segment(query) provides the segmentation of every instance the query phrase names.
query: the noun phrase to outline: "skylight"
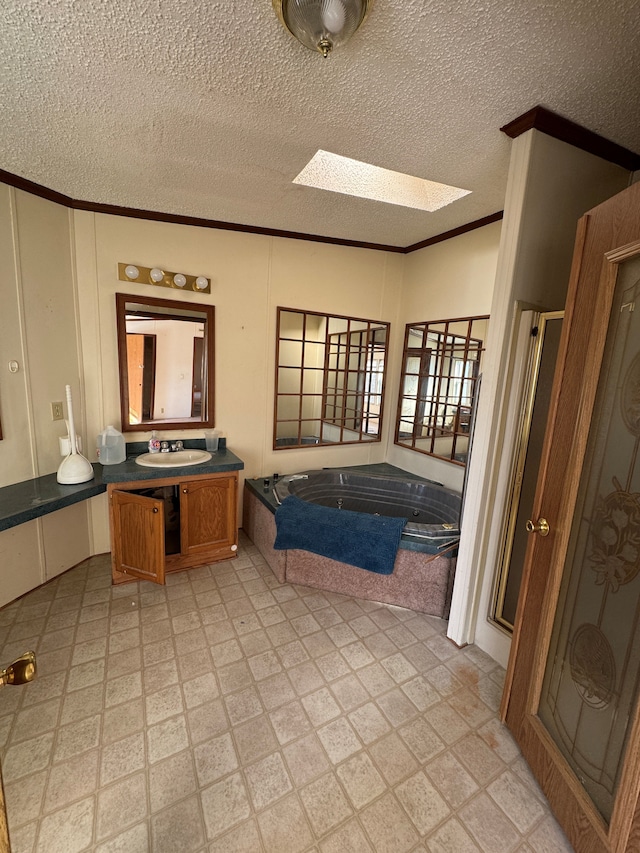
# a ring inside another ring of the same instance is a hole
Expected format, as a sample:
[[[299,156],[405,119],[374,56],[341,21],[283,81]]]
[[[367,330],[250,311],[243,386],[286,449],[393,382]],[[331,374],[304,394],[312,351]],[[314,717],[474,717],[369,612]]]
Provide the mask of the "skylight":
[[[309,162],[295,178],[293,183],[359,197],[433,212],[470,193],[471,191],[393,171],[322,150],[318,150]]]

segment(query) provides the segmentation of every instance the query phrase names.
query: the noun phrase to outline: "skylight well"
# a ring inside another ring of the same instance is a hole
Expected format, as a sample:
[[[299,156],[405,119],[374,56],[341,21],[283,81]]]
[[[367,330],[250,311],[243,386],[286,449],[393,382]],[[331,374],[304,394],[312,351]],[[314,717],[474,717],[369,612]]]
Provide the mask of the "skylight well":
[[[293,183],[387,203],[433,212],[469,194],[471,191],[393,171],[322,150],[318,150],[309,162],[294,179]]]

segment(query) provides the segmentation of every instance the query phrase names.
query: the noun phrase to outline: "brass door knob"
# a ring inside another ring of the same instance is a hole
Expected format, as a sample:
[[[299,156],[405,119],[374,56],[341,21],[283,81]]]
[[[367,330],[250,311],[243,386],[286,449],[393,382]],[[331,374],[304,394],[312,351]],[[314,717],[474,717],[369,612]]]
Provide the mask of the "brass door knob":
[[[4,670],[0,671],[0,686],[7,685],[20,685],[32,681],[36,674],[36,657],[34,651],[28,651],[10,664]]]
[[[526,523],[526,529],[528,533],[538,533],[542,536],[547,536],[550,531],[549,523],[546,519],[541,517],[536,523],[529,519]]]

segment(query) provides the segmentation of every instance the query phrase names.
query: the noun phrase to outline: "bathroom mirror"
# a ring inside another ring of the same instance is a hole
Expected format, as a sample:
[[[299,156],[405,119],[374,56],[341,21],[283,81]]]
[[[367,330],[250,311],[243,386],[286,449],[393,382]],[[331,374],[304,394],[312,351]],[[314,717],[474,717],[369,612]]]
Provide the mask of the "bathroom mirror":
[[[214,427],[214,306],[117,293],[116,302],[122,431],[148,431],[153,428],[176,429]]]
[[[465,465],[469,454],[473,419],[478,391],[482,353],[484,352],[489,316],[478,316],[467,318],[408,324],[406,327],[395,439],[396,444],[429,455],[445,459],[459,465]]]
[[[276,450],[324,445],[347,444],[380,440],[385,376],[389,331],[389,323],[278,307],[277,312],[277,334],[274,433],[273,446]]]

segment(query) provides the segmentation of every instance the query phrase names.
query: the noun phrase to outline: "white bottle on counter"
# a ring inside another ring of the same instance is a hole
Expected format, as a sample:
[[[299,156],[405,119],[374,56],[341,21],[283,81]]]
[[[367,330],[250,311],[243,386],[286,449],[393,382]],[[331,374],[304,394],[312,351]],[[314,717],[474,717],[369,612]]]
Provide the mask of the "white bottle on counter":
[[[97,454],[100,463],[104,465],[117,464],[125,461],[126,457],[126,446],[124,436],[112,425],[108,425],[99,435],[97,439]]]

